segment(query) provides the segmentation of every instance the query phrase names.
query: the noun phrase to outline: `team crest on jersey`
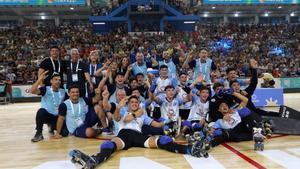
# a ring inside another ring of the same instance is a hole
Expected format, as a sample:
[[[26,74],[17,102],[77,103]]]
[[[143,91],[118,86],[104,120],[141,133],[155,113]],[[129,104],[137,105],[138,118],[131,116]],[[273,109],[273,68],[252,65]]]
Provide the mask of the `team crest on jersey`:
[[[169,108],[168,111],[167,115],[169,119],[175,120],[176,120],[175,117],[176,119],[176,115],[175,112],[172,108]]]

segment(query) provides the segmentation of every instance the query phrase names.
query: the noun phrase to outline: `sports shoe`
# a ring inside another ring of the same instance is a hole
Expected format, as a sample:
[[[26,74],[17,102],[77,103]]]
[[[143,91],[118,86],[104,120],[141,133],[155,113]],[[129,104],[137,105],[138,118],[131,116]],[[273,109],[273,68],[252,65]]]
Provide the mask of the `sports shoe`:
[[[35,135],[31,140],[31,142],[37,142],[43,140],[44,138],[42,134],[43,133],[36,133]]]
[[[253,134],[254,146],[254,150],[256,151],[258,150],[263,151],[264,149],[264,141],[265,137],[262,133],[261,134],[262,130],[261,128],[253,128]]]
[[[83,168],[84,169],[95,169],[97,164],[96,160],[92,157],[78,150],[71,150],[69,153],[70,158],[71,156],[71,161],[72,163],[81,165]]]
[[[102,134],[105,135],[113,135],[113,133],[109,127],[105,128],[102,129]]]

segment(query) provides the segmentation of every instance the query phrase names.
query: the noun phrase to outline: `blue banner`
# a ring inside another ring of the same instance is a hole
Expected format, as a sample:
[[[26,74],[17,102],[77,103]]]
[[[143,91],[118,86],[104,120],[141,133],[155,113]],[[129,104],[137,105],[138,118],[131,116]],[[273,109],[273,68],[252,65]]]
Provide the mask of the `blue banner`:
[[[281,88],[257,88],[252,96],[252,101],[255,105],[256,106],[280,106],[284,104],[283,93],[283,89]]]
[[[264,4],[262,5],[269,4],[269,5],[276,4],[300,4],[300,0],[203,0],[203,4],[230,4],[244,4],[255,5]]]
[[[65,5],[85,5],[86,3],[86,1],[84,0],[0,0],[0,6],[32,6],[41,5],[39,6],[48,5],[58,5],[56,6]]]

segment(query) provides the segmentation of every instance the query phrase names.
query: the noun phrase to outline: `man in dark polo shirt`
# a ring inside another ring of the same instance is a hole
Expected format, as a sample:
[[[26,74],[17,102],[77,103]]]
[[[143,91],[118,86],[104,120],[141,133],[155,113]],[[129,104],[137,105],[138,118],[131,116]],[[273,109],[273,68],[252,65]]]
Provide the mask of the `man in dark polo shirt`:
[[[59,58],[60,50],[58,46],[53,46],[51,47],[50,48],[50,57],[44,59],[40,64],[38,72],[38,77],[40,77],[43,72],[48,71],[48,75],[45,79],[43,83],[46,86],[51,86],[50,79],[51,81],[51,76],[55,73],[59,73],[62,80],[63,78],[63,72],[65,71],[63,63]],[[61,83],[61,88],[63,85],[63,83]]]
[[[92,92],[93,90],[93,85],[90,77],[88,68],[86,64],[79,60],[79,53],[78,49],[74,48],[72,49],[71,50],[71,61],[67,62],[66,63],[67,84],[67,89],[71,86],[75,85],[79,87],[80,93],[80,97],[84,97],[87,96],[88,92]],[[88,86],[86,86],[86,82],[88,82]],[[86,90],[89,89],[88,91]]]

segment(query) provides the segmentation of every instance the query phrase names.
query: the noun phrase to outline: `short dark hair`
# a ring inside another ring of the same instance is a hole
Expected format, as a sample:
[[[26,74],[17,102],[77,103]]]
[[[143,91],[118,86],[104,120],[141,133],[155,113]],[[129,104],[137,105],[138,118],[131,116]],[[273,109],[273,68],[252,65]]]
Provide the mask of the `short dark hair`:
[[[121,71],[118,71],[116,74],[116,78],[118,75],[125,76],[125,73]]]
[[[184,71],[180,72],[178,77],[180,77],[182,75],[186,75],[188,74]]]
[[[137,72],[136,77],[141,75],[142,76],[144,77],[144,74],[142,73],[138,73]]]
[[[229,106],[230,105],[229,101],[224,99],[221,99],[217,101],[217,103],[218,107],[217,105],[218,109],[222,103],[224,103],[228,105]]]
[[[200,92],[204,90],[208,90],[206,91],[210,92],[210,88],[206,86],[201,86],[199,89]]]
[[[176,88],[172,85],[167,85],[164,90],[165,91],[167,91],[167,89],[174,89]]]
[[[159,69],[162,70],[160,69],[167,68],[168,70],[168,66],[166,65],[161,65]]]
[[[137,81],[137,79],[135,78],[129,78],[129,83],[133,82],[134,80]]]
[[[51,47],[50,45],[50,50],[54,48],[60,50],[60,48],[56,45],[52,45]]]
[[[135,99],[138,101],[139,101],[139,98],[133,95],[128,98],[128,102],[130,102],[130,100]]]
[[[230,80],[229,86],[231,87],[233,83],[239,83],[238,80],[232,80],[231,82]]]
[[[200,47],[200,51],[199,49],[200,53],[202,50],[208,51],[208,48],[206,47]]]
[[[230,67],[226,69],[226,74],[227,74],[232,71],[236,71],[237,70],[232,67]]]
[[[68,92],[72,91],[71,90],[71,89],[76,88],[79,90],[79,89],[78,85],[72,85],[68,88]]]
[[[137,90],[138,91],[141,93],[139,89],[140,88],[135,87],[137,88],[132,88],[131,91],[132,92]]]
[[[51,77],[52,80],[54,77],[61,77],[59,73],[55,72],[54,72]]]
[[[219,87],[224,87],[224,85],[222,83],[218,82],[216,84],[215,82],[213,86],[213,90],[214,90]]]

